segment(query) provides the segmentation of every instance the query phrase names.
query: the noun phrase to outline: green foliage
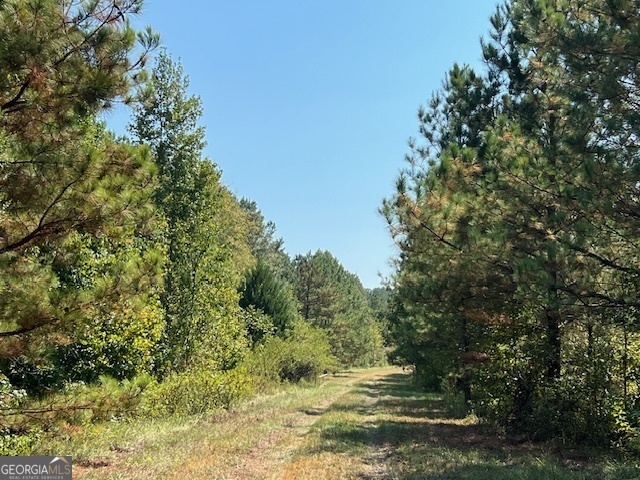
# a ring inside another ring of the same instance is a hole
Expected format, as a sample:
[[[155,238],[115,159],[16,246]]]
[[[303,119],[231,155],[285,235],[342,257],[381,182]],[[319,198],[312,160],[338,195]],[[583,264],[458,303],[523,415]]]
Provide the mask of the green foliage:
[[[0,254],[3,274],[0,283],[4,293],[0,309],[2,330],[6,332],[26,333],[45,325],[62,322],[73,322],[75,313],[86,305],[99,302],[113,292],[113,284],[95,282],[92,289],[85,285],[68,285],[65,278],[60,278],[68,270],[83,268],[76,248],[83,248],[73,238],[68,242],[69,235],[108,236],[113,244],[118,245],[148,219],[150,212],[148,185],[153,172],[145,150],[115,143],[111,137],[96,126],[96,139],[89,145],[80,145],[76,151],[64,152],[63,166],[54,159],[49,160],[17,156],[12,163],[2,163],[3,177],[12,183],[12,188],[2,189],[3,205],[12,205],[17,209],[6,208],[1,211],[3,243]],[[35,185],[14,181],[16,177],[26,178],[25,174],[39,179],[49,186],[41,189]],[[43,171],[29,169],[23,175],[24,164],[44,162]],[[48,219],[56,226],[56,234],[46,234],[53,228],[43,226]],[[37,201],[32,195],[34,189],[39,191]],[[73,218],[77,215],[83,220],[76,222]]]
[[[6,456],[16,456],[27,455],[31,453],[31,449],[37,444],[40,434],[40,428],[32,428],[28,430],[17,431],[16,428],[12,429],[9,422],[3,421],[0,427],[0,454]],[[0,379],[0,411],[6,414],[6,412],[19,409],[25,402],[27,395],[26,391],[14,388],[5,376]]]
[[[245,309],[251,307],[261,311],[270,318],[277,332],[282,335],[298,318],[295,300],[288,284],[276,277],[268,265],[259,257],[256,266],[247,272],[241,294],[239,305]],[[261,339],[260,330],[256,330],[250,327],[249,332],[255,342]]]
[[[77,426],[100,422],[118,420],[134,414],[137,410],[142,397],[142,393],[152,381],[148,375],[144,375],[120,382],[112,378],[102,377],[93,386],[81,383],[67,385],[64,390],[37,399],[24,396],[8,403],[5,401],[0,417],[0,423],[4,436],[4,444],[6,448],[28,448],[36,440],[40,432],[70,425]]]
[[[381,323],[387,320],[390,314],[391,301],[393,294],[393,292],[389,287],[382,288],[366,289],[366,295],[368,304],[372,312]]]
[[[251,249],[252,255],[261,262],[265,263],[278,279],[285,281],[291,281],[294,275],[290,259],[284,250],[284,243],[283,239],[275,237],[276,225],[271,221],[266,221],[255,202],[245,198],[240,199],[240,205],[249,216],[250,224],[247,234],[247,241]]]
[[[333,354],[340,359],[342,366],[366,367],[377,366],[384,364],[386,357],[383,347],[383,340],[380,327],[368,310],[354,311],[336,315],[328,334]]]
[[[263,339],[270,337],[276,334],[277,328],[275,327],[271,318],[260,310],[255,309],[252,305],[242,308],[243,322],[246,328],[248,335],[251,340],[253,347]]]
[[[127,20],[139,9],[140,1],[125,2],[117,12],[106,0],[67,4],[46,0],[33,2],[8,1],[0,3],[0,29],[4,41],[0,50],[0,260],[0,366],[16,385],[38,394],[71,381],[123,369],[120,375],[129,376],[149,368],[148,353],[157,331],[140,334],[146,327],[136,323],[140,314],[145,319],[153,318],[153,286],[159,265],[154,247],[140,239],[153,228],[151,195],[155,172],[148,150],[114,138],[96,118],[113,101],[124,100],[139,77],[147,53],[158,44],[154,33],[138,35]],[[75,349],[89,337],[96,338],[104,315],[119,334],[129,329],[129,336],[121,341],[113,337],[103,347],[94,373],[70,357],[61,365],[57,353],[63,348]],[[116,350],[132,354],[131,360],[116,359]],[[136,56],[136,36],[143,49]],[[141,339],[130,348],[131,336]],[[131,325],[114,327],[115,322],[127,322]],[[151,323],[155,326],[162,321],[155,317]]]
[[[5,456],[27,456],[31,454],[34,448],[39,442],[41,437],[41,433],[39,429],[34,429],[30,431],[18,434],[14,434],[8,429],[0,429],[0,455]]]
[[[560,438],[568,442],[607,443],[624,435],[626,418],[632,418],[638,395],[634,371],[637,355],[631,347],[638,306],[638,215],[638,149],[637,64],[620,52],[640,52],[638,39],[629,33],[640,24],[640,16],[632,3],[530,0],[506,2],[491,19],[493,30],[482,46],[486,67],[482,74],[456,64],[446,75],[443,88],[419,114],[421,140],[410,139],[407,165],[398,178],[395,196],[384,201],[382,210],[400,250],[393,287],[398,297],[390,331],[398,346],[394,354],[397,361],[413,363],[421,380],[432,385],[445,378],[462,390],[478,411],[504,428],[529,434],[536,439]]]
[[[146,151],[116,142],[96,125],[95,117],[110,102],[126,96],[147,50],[137,59],[132,58],[137,35],[126,19],[139,8],[139,1],[128,2],[119,13],[102,1],[66,6],[54,0],[35,2],[7,1],[0,4],[0,29],[3,33],[3,47],[0,53],[0,143],[2,194],[0,253],[21,256],[30,247],[56,241],[75,230],[97,231],[127,223],[129,214],[137,209],[147,193],[145,186],[150,180]],[[153,47],[155,42],[148,38],[147,47]]]
[[[144,417],[159,418],[171,415],[183,416],[208,413],[222,409],[228,409],[238,404],[238,402],[252,394],[255,380],[240,369],[220,372],[213,368],[203,366],[172,374],[165,378],[163,382],[154,384],[144,395],[141,405],[137,413]]]
[[[164,327],[162,313],[155,299],[159,265],[158,250],[141,238],[124,238],[72,233],[57,248],[39,249],[39,259],[49,262],[58,288],[49,293],[55,298],[76,304],[66,304],[65,319],[54,328],[41,328],[21,338],[4,339],[0,344],[1,364],[14,383],[34,394],[40,394],[53,388],[59,388],[69,381],[94,382],[101,374],[123,379],[150,372],[153,366],[155,348]]]
[[[299,322],[288,332],[285,338],[277,337],[268,338],[261,344],[257,345],[244,361],[244,366],[252,375],[272,381],[287,381],[296,383],[302,380],[315,380],[320,374],[337,369],[337,363],[331,352],[331,348],[326,334],[322,329],[311,326],[303,322]]]
[[[382,344],[381,328],[369,308],[366,293],[357,276],[346,271],[342,265],[328,252],[319,251],[314,254],[299,255],[293,261],[296,272],[296,291],[303,318],[312,325],[325,329],[332,347],[332,352],[344,366],[371,366],[382,362],[385,356]]]
[[[298,278],[271,221],[267,223],[254,202],[240,201],[221,183],[219,168],[203,156],[204,130],[198,123],[203,112],[200,99],[191,95],[181,65],[162,52],[149,76],[143,69],[149,52],[158,46],[158,38],[152,31],[135,32],[129,19],[141,9],[141,0],[114,3],[106,0],[72,2],[0,0],[0,330],[0,386],[0,449],[3,454],[27,454],[43,431],[143,415],[154,417],[199,414],[234,405],[255,390],[258,381],[311,381],[325,371],[337,368],[333,350],[345,365],[374,365],[383,359],[379,324],[367,305],[365,292],[355,275],[348,274],[328,252],[319,252],[313,259],[314,282],[322,284],[316,295],[324,301],[307,320],[323,329],[300,322],[294,293]],[[108,132],[98,118],[115,101],[137,101],[130,129],[137,145]]]
[[[188,78],[184,76],[182,66],[163,53],[158,58],[150,80],[139,93],[140,102],[130,129],[139,142],[150,144],[159,172],[159,180],[154,197],[165,225],[157,234],[166,251],[163,288],[160,298],[166,321],[166,327],[162,338],[158,367],[160,372],[182,371],[195,359],[205,355],[221,368],[230,368],[237,362],[239,353],[245,344],[236,288],[243,272],[250,262],[249,248],[244,239],[248,226],[248,220],[237,201],[220,182],[220,171],[201,155],[204,147],[204,129],[197,125],[202,112],[200,98],[188,95]]]
[[[78,383],[69,385],[61,393],[46,397],[31,405],[32,409],[40,408],[44,410],[50,409],[52,413],[46,416],[51,423],[59,423],[63,421],[70,424],[80,425],[90,422],[94,423],[121,419],[133,414],[140,404],[144,393],[153,383],[152,377],[145,374],[129,380],[119,380],[105,376],[100,377],[98,382],[91,384]]]
[[[78,324],[72,334],[72,343],[57,346],[54,359],[55,367],[65,371],[71,381],[95,382],[100,375],[107,375],[119,379],[130,379],[140,374],[149,373],[153,370],[157,343],[161,337],[164,327],[161,309],[150,299],[147,305],[140,308],[134,308],[126,302],[106,311],[99,309],[88,318],[87,322]],[[97,323],[94,319],[101,319]]]

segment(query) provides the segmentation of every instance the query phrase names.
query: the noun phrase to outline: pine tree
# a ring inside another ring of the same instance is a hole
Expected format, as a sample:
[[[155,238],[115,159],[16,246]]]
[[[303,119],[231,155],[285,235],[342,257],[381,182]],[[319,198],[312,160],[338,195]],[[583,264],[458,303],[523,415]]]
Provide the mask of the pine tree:
[[[317,251],[317,253],[297,256],[293,261],[297,274],[297,291],[302,317],[311,325],[322,328],[327,332],[332,348],[332,352],[345,366],[363,366],[376,364],[383,359],[381,330],[368,305],[365,291],[356,275],[349,273],[329,251]]]
[[[95,118],[112,103],[127,97],[140,72],[148,51],[157,45],[157,37],[153,33],[136,34],[127,19],[139,9],[141,2],[94,1],[67,5],[51,0],[36,1],[8,1],[0,3],[0,30],[3,38],[0,56],[0,239],[1,290],[0,315],[3,337],[21,334],[50,325],[69,323],[84,309],[96,304],[110,290],[90,289],[80,292],[64,288],[57,277],[60,265],[73,256],[67,238],[74,234],[124,236],[150,216],[149,187],[153,181],[153,169],[147,151],[115,140]],[[143,43],[141,57],[134,57],[136,37]]]
[[[636,10],[629,4],[532,1],[506,3],[492,18],[491,40],[482,43],[487,70],[483,78],[455,66],[448,74],[443,91],[419,115],[422,142],[410,141],[409,165],[398,180],[396,196],[384,202],[383,209],[401,251],[395,285],[402,302],[397,326],[429,342],[416,345],[416,349],[438,346],[432,342],[459,343],[462,352],[475,340],[490,350],[497,372],[506,367],[513,382],[480,385],[480,390],[504,401],[500,415],[516,428],[537,429],[538,435],[567,435],[587,408],[582,404],[563,413],[567,421],[539,422],[577,391],[599,402],[584,421],[600,434],[612,423],[605,413],[611,406],[601,393],[615,388],[602,369],[596,368],[594,352],[599,340],[593,334],[615,335],[616,318],[635,315],[637,304],[636,192],[638,181],[634,160],[636,153],[636,64],[623,53],[625,40],[635,49],[636,43],[625,28],[637,21]],[[482,326],[480,337],[468,336],[470,325]],[[408,345],[401,351],[415,361],[432,361],[418,355],[411,356]],[[460,340],[440,335],[460,330]],[[411,334],[401,334],[401,341],[412,342]],[[580,359],[583,351],[590,360],[587,365]],[[454,321],[460,328],[448,329]]]
[[[158,45],[158,37],[150,31],[138,33],[129,25],[129,18],[139,10],[141,1],[102,1],[66,3],[48,0],[0,2],[0,30],[3,36],[0,51],[0,263],[0,364],[15,385],[37,393],[73,380],[90,380],[105,372],[125,378],[150,369],[150,353],[163,320],[154,307],[154,286],[158,269],[157,252],[144,242],[132,242],[133,237],[153,229],[151,193],[155,172],[148,150],[116,139],[97,119],[113,102],[126,101],[142,75],[147,53]],[[121,349],[132,355],[126,362],[114,352]],[[108,332],[111,343],[107,346],[100,334]],[[136,345],[131,344],[132,331],[139,335]],[[137,55],[136,39],[142,48]]]
[[[277,334],[283,336],[293,325],[298,318],[297,306],[289,285],[277,277],[263,260],[258,259],[255,267],[247,272],[241,293],[240,306],[244,308],[252,307],[267,315],[273,323]],[[254,332],[250,332],[255,342],[259,339]]]

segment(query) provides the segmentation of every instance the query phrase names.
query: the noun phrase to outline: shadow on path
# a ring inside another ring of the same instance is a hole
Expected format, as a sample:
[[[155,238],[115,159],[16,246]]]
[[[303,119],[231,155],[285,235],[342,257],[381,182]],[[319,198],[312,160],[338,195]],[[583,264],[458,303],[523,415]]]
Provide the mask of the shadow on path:
[[[407,480],[417,479],[436,480],[491,480],[606,479],[640,478],[640,469],[616,466],[610,463],[606,469],[586,456],[571,452],[554,451],[541,445],[507,437],[497,436],[472,418],[456,419],[447,415],[445,402],[440,395],[420,392],[411,385],[409,375],[395,373],[356,386],[353,394],[361,396],[363,402],[337,402],[326,411],[317,425],[316,434],[320,435],[320,441],[301,453],[311,456],[326,453],[355,456],[368,455],[372,462],[381,462],[385,468],[373,469],[376,473],[362,474],[360,478],[372,480],[390,479]],[[358,414],[357,421],[341,421],[348,412]]]

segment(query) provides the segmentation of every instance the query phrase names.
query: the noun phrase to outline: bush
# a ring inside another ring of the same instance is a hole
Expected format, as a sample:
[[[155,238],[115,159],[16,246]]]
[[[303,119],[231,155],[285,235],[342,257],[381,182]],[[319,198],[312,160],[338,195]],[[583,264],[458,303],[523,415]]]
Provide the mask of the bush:
[[[132,415],[136,412],[142,393],[151,380],[149,376],[141,376],[133,380],[121,382],[107,377],[101,377],[99,384],[87,385],[83,383],[69,384],[60,392],[36,398],[27,397],[24,390],[15,390],[5,377],[0,377],[0,456],[30,455],[43,433],[58,426],[85,425],[91,422],[98,422],[123,418]]]
[[[0,455],[5,456],[29,456],[40,439],[41,432],[39,429],[35,428],[26,432],[20,433],[15,433],[7,428],[2,428],[0,431]]]
[[[285,338],[271,337],[255,348],[245,360],[245,368],[252,374],[263,379],[274,381],[287,381],[296,383],[304,379],[313,381],[323,372],[337,370],[337,361],[330,353],[331,348],[326,333],[322,330],[301,322],[295,325]]]
[[[546,364],[525,350],[502,345],[491,351],[492,361],[481,367],[481,374],[476,376],[473,386],[474,411],[480,416],[504,431],[526,435],[531,439],[540,441],[553,440],[574,444],[607,445],[620,433],[620,428],[616,426],[615,406],[620,400],[614,384],[603,374],[594,371],[594,367],[586,363],[573,366],[568,359],[564,363],[562,376],[551,379],[546,377]],[[612,366],[603,360],[597,364],[597,368]]]
[[[145,394],[139,411],[140,415],[157,418],[172,415],[186,415],[201,414],[223,409],[229,409],[243,399],[251,395],[254,390],[255,380],[242,369],[236,369],[224,372],[217,371],[202,366],[177,374],[169,375],[162,383],[154,384]]]
[[[11,413],[21,407],[27,399],[25,391],[14,387],[5,376],[0,374],[0,409],[3,412],[4,416],[0,430],[0,455],[7,456],[28,455],[38,440],[40,435],[40,430],[36,428],[17,430],[10,427],[13,416]]]
[[[108,306],[108,312],[97,309],[83,321],[78,323],[70,336],[71,342],[56,346],[51,360],[54,370],[63,376],[62,381],[95,383],[102,374],[117,379],[131,379],[138,375],[151,372],[154,362],[155,347],[160,339],[164,325],[163,314],[154,299],[147,299],[149,304],[143,307],[124,301],[116,306]]]

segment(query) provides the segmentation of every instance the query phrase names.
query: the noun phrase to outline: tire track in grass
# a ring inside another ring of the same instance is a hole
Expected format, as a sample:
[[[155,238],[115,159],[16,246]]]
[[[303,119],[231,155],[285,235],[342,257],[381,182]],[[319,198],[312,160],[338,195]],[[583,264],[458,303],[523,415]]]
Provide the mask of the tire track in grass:
[[[354,385],[371,377],[378,370],[361,370],[327,378],[318,387],[304,388],[292,388],[280,393],[252,400],[242,407],[233,411],[206,418],[187,418],[181,426],[168,428],[154,436],[145,435],[144,440],[136,437],[129,440],[138,445],[134,451],[114,456],[111,451],[96,455],[96,459],[108,459],[103,462],[86,461],[84,466],[75,469],[74,478],[90,479],[99,478],[137,479],[162,478],[181,480],[190,479],[256,479],[265,480],[282,478],[286,464],[300,447],[313,424],[323,417],[324,412],[352,389]]]
[[[129,438],[134,451],[120,450],[103,466],[87,467],[76,472],[77,478],[101,478],[136,479],[163,478],[179,480],[193,479],[276,480],[546,480],[623,480],[640,478],[640,467],[634,462],[622,462],[606,457],[597,458],[568,450],[557,451],[548,446],[497,435],[481,425],[475,417],[457,418],[448,413],[448,405],[441,395],[421,392],[411,386],[409,375],[396,368],[389,367],[351,372],[327,379],[319,388],[292,388],[274,395],[255,399],[237,410],[211,418],[191,418],[180,424],[173,419],[169,427],[154,436],[149,433],[152,426],[141,422],[139,435]],[[88,460],[103,458],[105,452],[99,452]]]
[[[368,479],[375,480],[388,478],[385,460],[388,454],[379,429],[381,411],[379,411],[380,392],[378,385],[382,378],[399,370],[392,367],[373,372],[368,378],[364,378],[329,407],[322,417],[313,426],[298,451],[287,465],[281,478],[285,480],[301,480]]]
[[[530,442],[523,438],[502,436],[480,423],[475,416],[455,416],[454,411],[460,410],[454,400],[445,401],[442,395],[422,392],[412,387],[409,376],[398,370],[388,370],[365,380],[335,402],[311,429],[300,449],[286,468],[284,480],[334,479],[355,480],[621,480],[640,479],[640,465],[635,461],[620,461],[603,452],[573,450],[569,448]]]
[[[224,456],[217,452],[213,452],[215,457],[227,459],[222,463],[204,460],[206,455],[192,455],[190,462],[179,466],[174,480],[183,480],[187,478],[225,479],[242,480],[272,480],[287,478],[286,467],[291,458],[304,442],[307,435],[315,423],[322,419],[328,410],[350,392],[354,385],[358,384],[376,374],[377,370],[363,370],[348,373],[329,379],[326,384],[336,390],[329,394],[320,392],[290,406],[274,412],[275,422],[266,424],[263,434],[252,435],[254,441],[246,447],[225,452]]]

